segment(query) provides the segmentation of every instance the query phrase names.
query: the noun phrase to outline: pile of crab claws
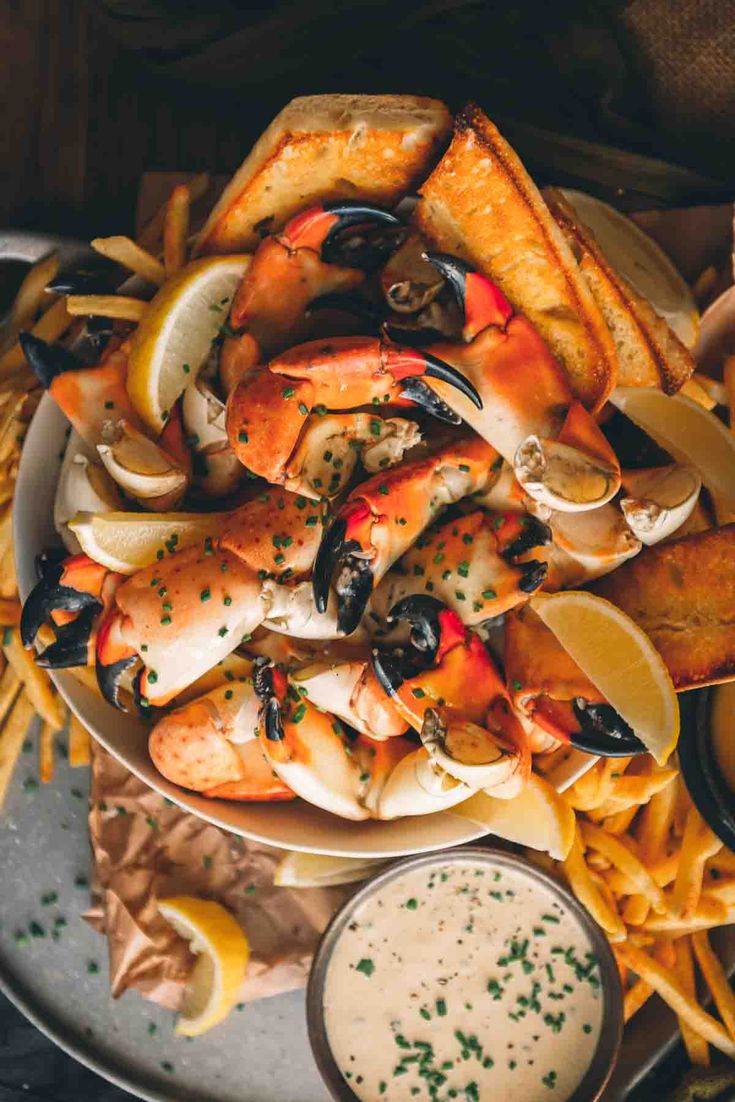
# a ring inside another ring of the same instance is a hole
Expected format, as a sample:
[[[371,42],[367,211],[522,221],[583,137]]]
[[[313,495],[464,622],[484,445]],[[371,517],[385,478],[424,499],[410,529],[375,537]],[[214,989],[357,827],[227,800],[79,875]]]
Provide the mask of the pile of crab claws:
[[[373,573],[369,561],[351,553],[360,549],[354,540],[347,540],[347,521],[338,516],[330,524],[322,537],[313,568],[312,581],[315,605],[319,613],[325,613],[328,605],[331,581],[335,571],[339,566],[339,573],[335,587],[337,598],[337,625],[340,633],[350,635],[359,627],[364,611],[373,589]]]
[[[56,668],[53,659],[55,653],[60,657],[72,647],[88,640],[93,620],[102,607],[101,603],[91,594],[60,584],[64,569],[61,558],[51,554],[38,558],[40,578],[24,603],[20,621],[20,635],[24,647],[31,647],[41,626],[50,620],[51,613],[57,610],[79,613],[89,610],[85,618],[80,617],[57,631],[57,642],[41,654],[37,660],[39,664],[49,668]],[[55,649],[61,639],[62,643],[57,653]],[[65,661],[64,665],[79,664]],[[86,658],[81,664],[86,664]]]
[[[29,332],[21,332],[19,336],[19,342],[27,361],[40,383],[45,389],[49,388],[56,377],[68,371],[80,369],[80,362],[70,351],[59,345],[52,345]]]
[[[570,736],[571,744],[577,749],[589,753],[607,757],[619,757],[635,755],[646,752],[646,747],[620,715],[608,704],[592,704],[577,698],[573,703],[573,711],[581,729]]]

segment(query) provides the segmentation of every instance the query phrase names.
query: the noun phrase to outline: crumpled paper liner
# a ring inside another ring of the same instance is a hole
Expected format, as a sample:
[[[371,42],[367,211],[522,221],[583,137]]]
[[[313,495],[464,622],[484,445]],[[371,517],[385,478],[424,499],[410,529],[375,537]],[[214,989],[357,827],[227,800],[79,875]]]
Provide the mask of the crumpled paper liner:
[[[108,939],[111,995],[118,997],[130,987],[162,1006],[177,1010],[193,960],[186,943],[157,913],[158,900],[178,894],[198,895],[221,902],[238,920],[250,940],[251,957],[239,1000],[250,1001],[304,986],[319,936],[349,888],[290,889],[273,886],[273,873],[283,851],[235,836],[182,811],[138,779],[93,741],[89,826],[95,868],[92,890],[93,903],[84,918]]]

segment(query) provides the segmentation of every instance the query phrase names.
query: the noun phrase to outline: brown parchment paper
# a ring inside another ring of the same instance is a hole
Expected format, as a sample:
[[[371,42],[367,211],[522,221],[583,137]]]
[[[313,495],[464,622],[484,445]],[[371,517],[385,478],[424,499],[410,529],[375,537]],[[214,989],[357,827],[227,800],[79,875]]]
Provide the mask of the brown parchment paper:
[[[334,911],[350,890],[346,888],[292,890],[273,886],[273,871],[284,852],[238,837],[188,814],[151,790],[98,745],[93,743],[89,828],[94,860],[92,906],[84,917],[108,939],[111,994],[116,998],[130,987],[163,1006],[177,1009],[193,959],[185,942],[159,917],[157,900],[182,893],[216,899],[231,911],[248,935],[252,954],[240,998],[245,1002],[304,986],[317,940]]]

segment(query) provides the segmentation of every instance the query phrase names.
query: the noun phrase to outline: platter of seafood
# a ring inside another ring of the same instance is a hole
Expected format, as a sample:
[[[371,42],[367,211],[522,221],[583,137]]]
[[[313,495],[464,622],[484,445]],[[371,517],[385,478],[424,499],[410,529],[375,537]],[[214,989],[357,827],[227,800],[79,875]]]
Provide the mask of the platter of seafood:
[[[723,834],[679,769],[680,695],[735,680],[735,434],[735,358],[704,374],[694,360],[699,316],[690,290],[661,251],[638,230],[611,230],[622,217],[590,196],[537,187],[501,133],[475,104],[452,117],[439,101],[409,96],[314,96],[295,100],[272,122],[195,233],[191,189],[177,184],[147,236],[95,238],[89,253],[51,271],[43,287],[60,316],[59,325],[28,324],[15,334],[17,388],[45,390],[23,444],[14,503],[15,556],[22,611],[12,632],[94,738],[142,781],[187,811],[244,838],[294,851],[294,884],[307,883],[308,855],[364,862],[339,884],[368,876],[371,862],[448,848],[490,835],[526,852],[565,882],[611,943],[626,995],[615,1013],[628,1019],[655,989],[699,1038],[729,1054],[735,1042],[725,1027],[702,1011],[684,982],[694,957],[713,974],[705,930],[728,924],[735,897],[712,883],[735,872],[721,856]],[[626,249],[603,247],[613,231],[633,243]],[[670,947],[694,937],[685,960]],[[660,973],[679,975],[673,997]]]

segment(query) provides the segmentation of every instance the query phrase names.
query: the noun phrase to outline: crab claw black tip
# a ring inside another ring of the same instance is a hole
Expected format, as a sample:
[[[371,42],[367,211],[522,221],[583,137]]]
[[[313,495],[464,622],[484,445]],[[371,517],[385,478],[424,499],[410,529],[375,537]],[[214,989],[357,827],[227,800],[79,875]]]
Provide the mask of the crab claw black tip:
[[[19,341],[24,354],[35,375],[44,388],[48,389],[55,378],[66,371],[78,369],[81,365],[74,355],[66,349],[57,345],[52,345],[29,332],[20,332]]]
[[[89,643],[95,620],[101,607],[96,601],[81,611],[74,621],[56,629],[56,641],[45,649],[36,659],[36,665],[48,669],[62,669],[86,666],[88,661]]]
[[[646,747],[614,708],[608,704],[591,704],[578,699],[573,702],[574,713],[581,727],[581,731],[572,735],[570,741],[575,748],[604,757],[618,757],[635,755],[646,751]]]
[[[505,548],[503,553],[506,558],[512,561],[533,548],[549,545],[552,541],[552,532],[548,525],[533,515],[529,514],[523,517],[521,533]]]
[[[395,696],[404,680],[401,670],[401,662],[400,657],[394,654],[374,650],[371,656],[371,664],[376,677],[384,691],[390,696]]]
[[[406,621],[411,627],[410,637],[412,645],[433,661],[439,646],[441,638],[440,614],[446,607],[440,600],[425,594],[413,594],[402,599],[393,606],[388,615],[388,621]]]
[[[92,617],[102,608],[100,603],[93,595],[60,584],[64,566],[57,560],[49,558],[41,562],[41,577],[25,601],[21,614],[20,625],[21,640],[24,647],[29,648],[33,643],[40,628],[48,619],[51,612],[57,609],[80,613],[85,610],[89,610]]]
[[[425,374],[430,377],[438,379],[447,383],[462,393],[478,409],[483,409],[483,402],[477,389],[461,372],[426,350],[420,351],[426,363]]]
[[[449,283],[454,291],[460,306],[463,310],[465,305],[466,279],[472,270],[469,265],[457,258],[446,253],[427,251],[422,254],[423,259],[436,268]]]
[[[362,202],[343,200],[336,200],[322,204],[324,210],[339,217],[337,221],[328,233],[325,243],[349,227],[369,223],[396,225],[401,225],[401,220],[395,214],[378,205]]]
[[[519,589],[524,593],[529,594],[535,592],[541,585],[547,576],[548,570],[548,563],[532,560],[525,563],[519,564],[522,571],[522,575],[518,585]]]
[[[263,728],[265,733],[266,738],[270,741],[275,741],[279,742],[284,740],[285,736],[283,727],[281,706],[279,702],[275,697],[271,697],[263,706],[262,715]]]
[[[314,599],[317,611],[322,614],[326,612],[328,603],[331,580],[338,560],[344,548],[347,527],[345,519],[335,518],[324,533],[316,556],[312,579]]]
[[[91,255],[76,267],[63,269],[47,286],[48,291],[59,295],[78,294],[104,294],[114,292],[123,278],[122,269],[114,262],[100,256]]]
[[[96,673],[98,685],[104,699],[115,708],[122,711],[128,710],[123,703],[120,696],[120,681],[123,673],[138,661],[137,654],[121,659],[106,666],[97,657],[96,664]]]
[[[406,378],[402,383],[401,397],[408,399],[431,415],[435,419],[448,424],[457,425],[461,424],[462,418],[454,411],[420,378],[415,376]]]

